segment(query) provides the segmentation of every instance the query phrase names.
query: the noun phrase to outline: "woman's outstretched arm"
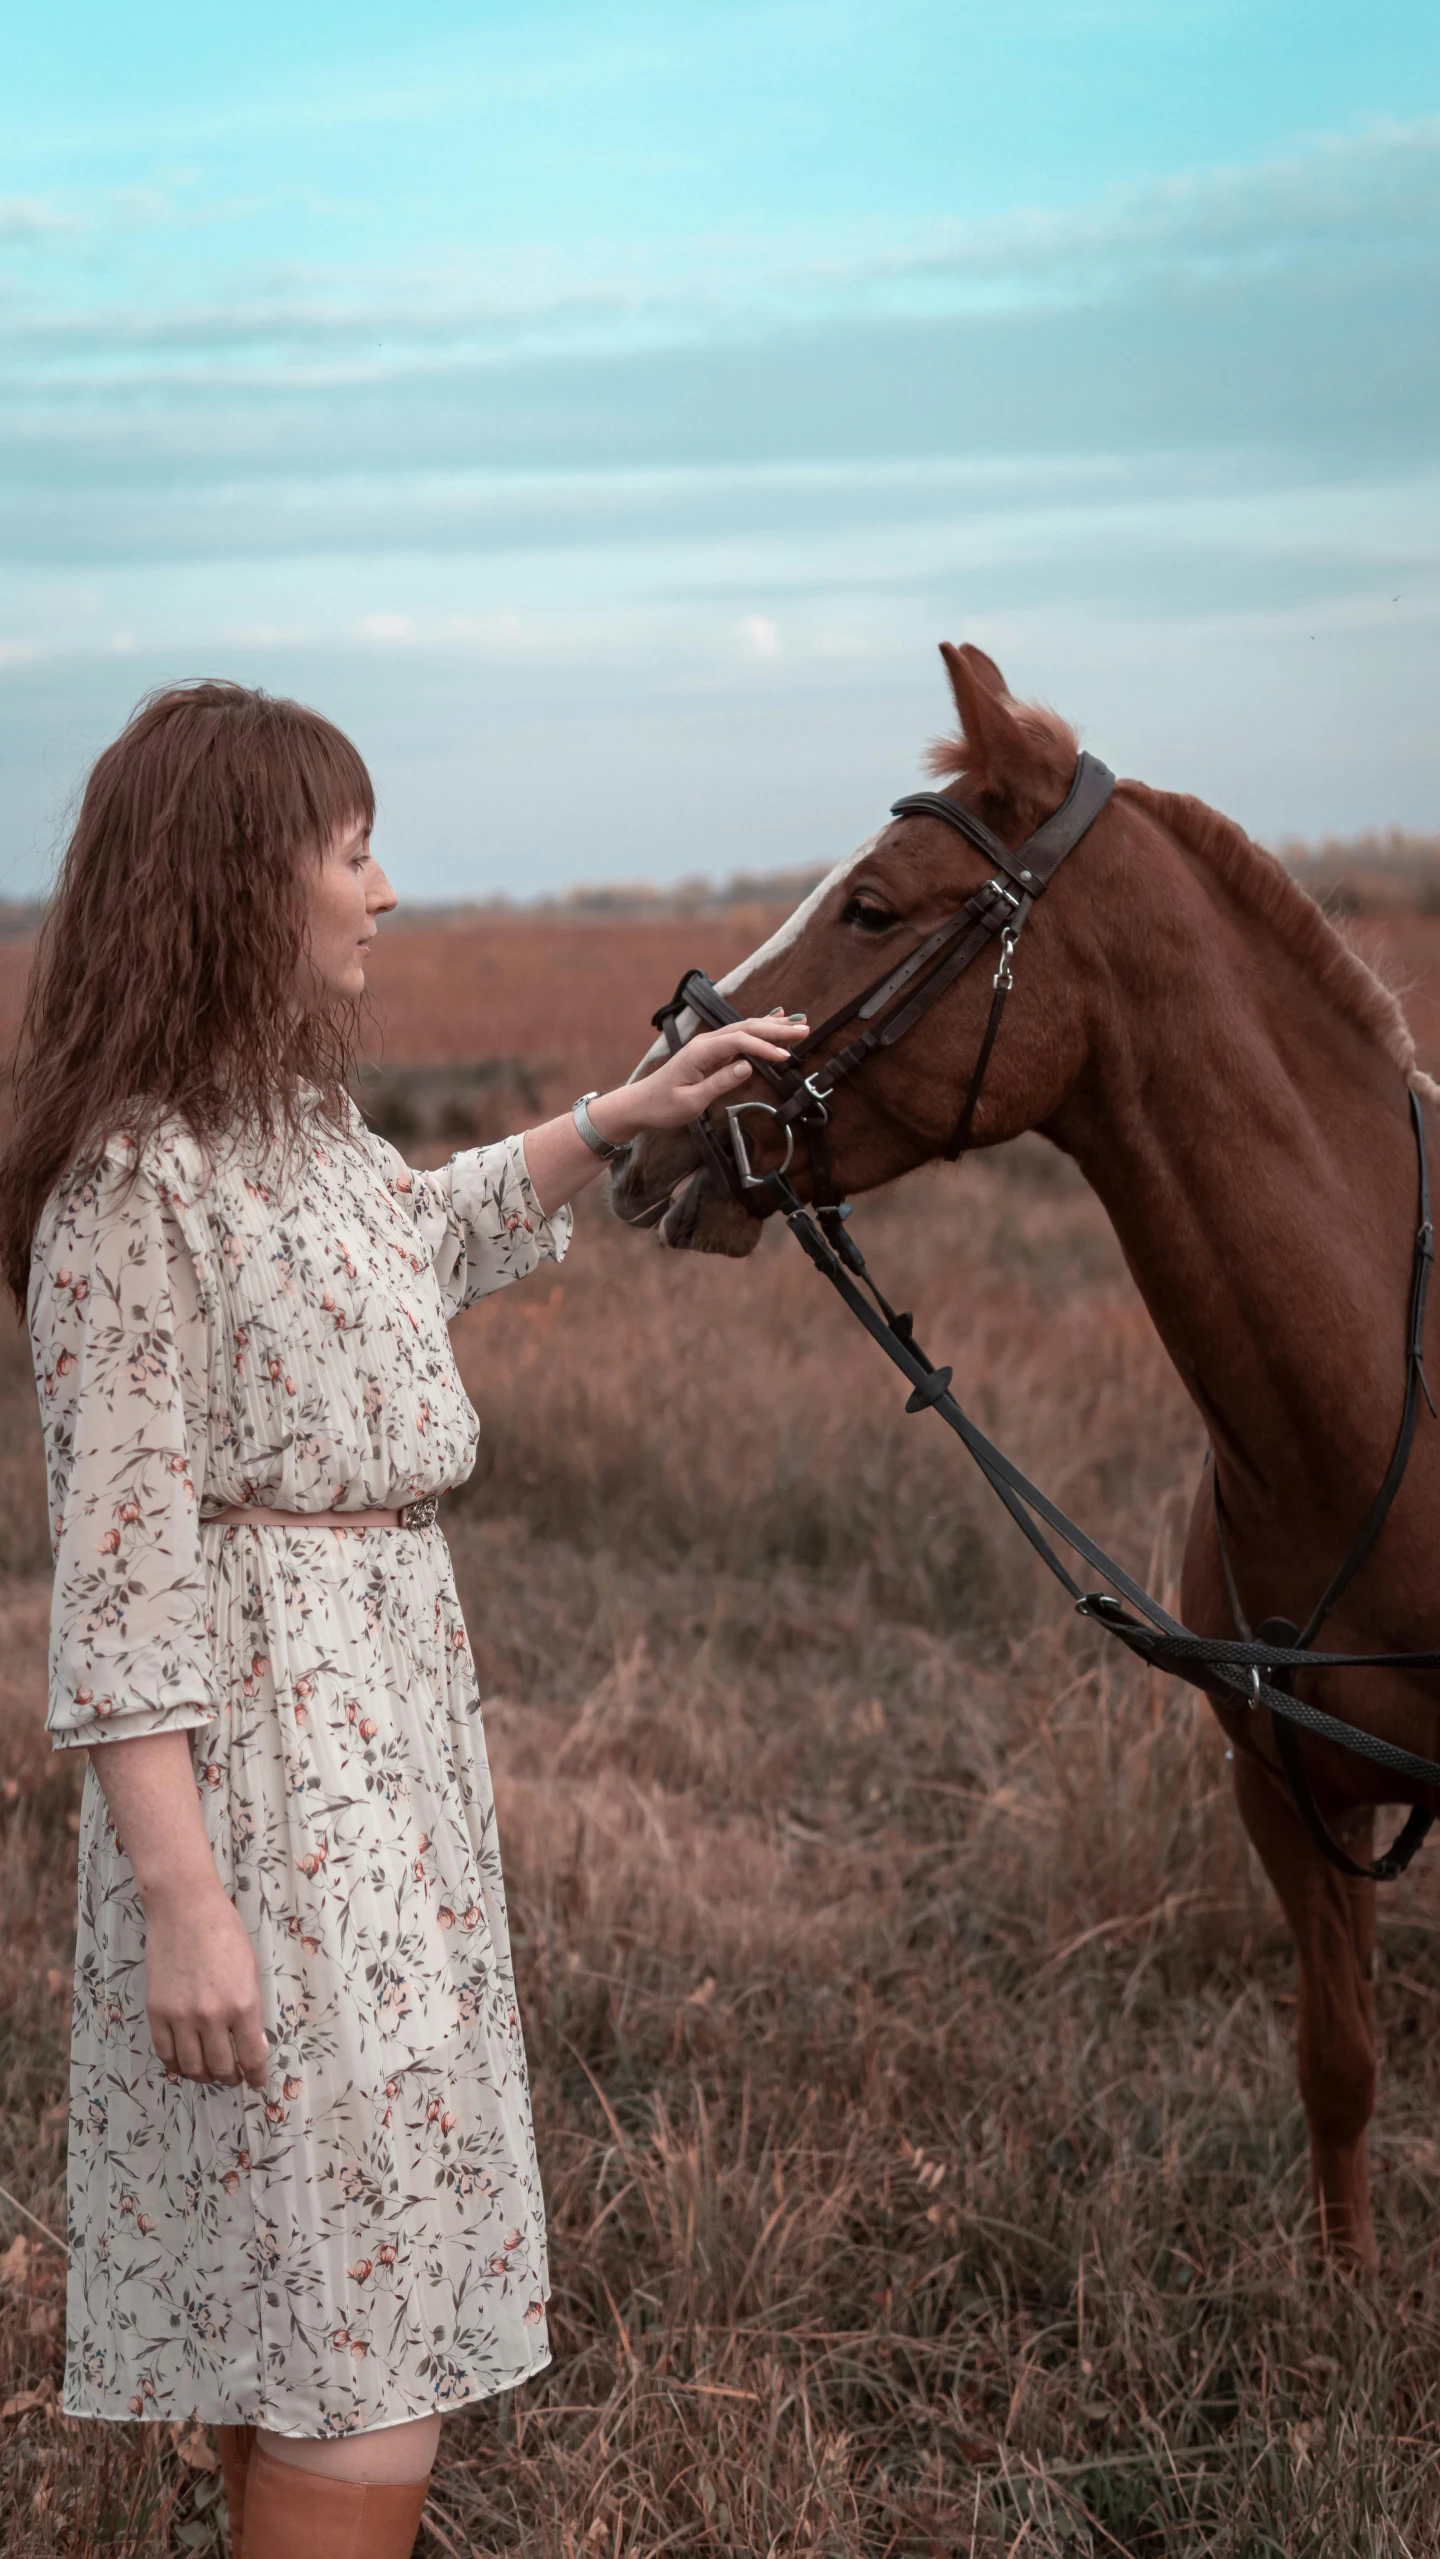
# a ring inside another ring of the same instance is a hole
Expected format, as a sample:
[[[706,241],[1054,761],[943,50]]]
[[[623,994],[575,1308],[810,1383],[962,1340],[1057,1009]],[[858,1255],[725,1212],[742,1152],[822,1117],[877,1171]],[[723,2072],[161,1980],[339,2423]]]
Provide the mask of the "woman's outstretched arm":
[[[646,1076],[600,1096],[589,1104],[589,1115],[600,1136],[616,1146],[628,1143],[644,1131],[686,1126],[752,1077],[754,1059],[783,1064],[789,1048],[808,1035],[807,1022],[774,1015],[747,1020],[695,1037]],[[531,1186],[547,1217],[595,1179],[604,1163],[585,1142],[568,1113],[524,1133],[524,1150]]]

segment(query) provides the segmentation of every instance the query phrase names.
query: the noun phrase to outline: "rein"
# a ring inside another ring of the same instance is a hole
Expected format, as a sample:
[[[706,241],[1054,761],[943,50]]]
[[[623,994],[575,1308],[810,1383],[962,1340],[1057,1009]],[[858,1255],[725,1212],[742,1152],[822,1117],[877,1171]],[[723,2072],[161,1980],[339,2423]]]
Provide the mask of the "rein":
[[[1277,1617],[1251,1631],[1239,1602],[1215,1479],[1215,1529],[1239,1638],[1204,1637],[1185,1627],[1026,1477],[973,1422],[950,1391],[953,1370],[932,1362],[915,1340],[912,1317],[889,1306],[845,1226],[850,1212],[835,1188],[828,1139],[828,1103],[837,1086],[871,1055],[903,1038],[991,941],[1000,941],[988,1019],[947,1160],[964,1152],[1011,986],[1016,943],[1033,904],[1109,800],[1115,779],[1099,760],[1082,753],[1066,801],[1015,853],[970,810],[944,794],[916,793],[893,804],[892,816],[929,815],[953,827],[990,860],[994,875],[911,953],[820,1025],[781,1067],[756,1063],[780,1099],[726,1106],[728,1150],[705,1119],[690,1131],[711,1180],[759,1219],[778,1210],[808,1258],[911,1386],[906,1413],[933,1411],[954,1431],[1019,1530],[1083,1615],[1153,1668],[1253,1711],[1265,1708],[1297,1811],[1321,1855],[1348,1877],[1379,1883],[1403,1874],[1432,1825],[1434,1813],[1417,1804],[1387,1851],[1364,1867],[1332,1836],[1310,1786],[1297,1737],[1302,1730],[1376,1764],[1409,1784],[1440,1791],[1440,1765],[1330,1715],[1294,1694],[1294,1677],[1303,1670],[1372,1668],[1440,1672],[1440,1650],[1358,1654],[1317,1652],[1314,1638],[1372,1549],[1401,1487],[1417,1427],[1420,1393],[1436,1414],[1423,1364],[1425,1310],[1434,1249],[1425,1130],[1418,1095],[1408,1090],[1418,1164],[1418,1219],[1411,1277],[1404,1405],[1390,1464],[1361,1527],[1303,1629]],[[695,969],[653,1019],[673,1054],[703,1025],[717,1028],[743,1019],[704,973]],[[779,1169],[759,1175],[751,1163],[741,1122],[754,1112],[770,1117],[786,1139]],[[810,1158],[811,1204],[804,1203],[789,1178],[797,1128],[805,1133]],[[1053,1545],[1046,1529],[1114,1588],[1086,1592]],[[823,1045],[856,1020],[865,1026],[835,1056],[811,1066]]]

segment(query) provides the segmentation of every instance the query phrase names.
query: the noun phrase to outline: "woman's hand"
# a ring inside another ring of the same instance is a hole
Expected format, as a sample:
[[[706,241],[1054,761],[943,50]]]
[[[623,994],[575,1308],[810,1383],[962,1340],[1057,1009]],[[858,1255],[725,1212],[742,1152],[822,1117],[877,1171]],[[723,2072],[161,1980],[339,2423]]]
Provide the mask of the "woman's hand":
[[[809,1035],[806,1019],[777,1012],[699,1034],[648,1073],[589,1102],[589,1117],[600,1136],[615,1148],[628,1144],[643,1131],[680,1128],[702,1117],[714,1103],[741,1092],[754,1074],[755,1061],[784,1064],[791,1049]],[[531,1184],[547,1216],[593,1181],[603,1168],[567,1114],[524,1133],[524,1151]]]
[[[107,1741],[89,1751],[93,1768],[131,1865],[144,1916],[147,2014],[156,2054],[167,2070],[195,2080],[264,2088],[269,2067],[257,1962],[248,1932],[222,1885],[201,1812],[188,1729]]]
[[[774,1065],[786,1063],[789,1050],[809,1036],[805,1018],[774,1015],[747,1020],[696,1036],[645,1077],[597,1100],[590,1114],[601,1134],[614,1143],[625,1143],[643,1131],[678,1128],[695,1121],[753,1077],[755,1059]]]
[[[147,2015],[155,2051],[165,2068],[185,2078],[236,2087],[243,2080],[257,2091],[266,2085],[269,2055],[262,2017],[258,1964],[247,1930],[221,1886],[212,1864],[210,1888],[200,1898],[150,1894],[145,1903],[145,1962]]]

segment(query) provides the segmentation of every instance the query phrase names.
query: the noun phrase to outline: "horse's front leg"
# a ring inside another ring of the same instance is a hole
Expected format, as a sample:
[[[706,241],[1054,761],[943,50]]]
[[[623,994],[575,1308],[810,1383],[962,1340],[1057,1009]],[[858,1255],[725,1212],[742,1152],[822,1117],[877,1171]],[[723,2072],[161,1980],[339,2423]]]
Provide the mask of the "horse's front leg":
[[[1371,1974],[1375,1935],[1375,1886],[1342,1876],[1318,1853],[1282,1782],[1244,1749],[1235,1750],[1235,1790],[1241,1817],[1284,1908],[1295,1941],[1298,1983],[1297,2071],[1310,2134],[1313,2203],[1320,2246],[1370,2269],[1377,2260],[1370,2200],[1366,2130],[1374,2105],[1376,2077]],[[1373,1815],[1366,1812],[1345,1825],[1344,1844],[1359,1863],[1372,1854]]]

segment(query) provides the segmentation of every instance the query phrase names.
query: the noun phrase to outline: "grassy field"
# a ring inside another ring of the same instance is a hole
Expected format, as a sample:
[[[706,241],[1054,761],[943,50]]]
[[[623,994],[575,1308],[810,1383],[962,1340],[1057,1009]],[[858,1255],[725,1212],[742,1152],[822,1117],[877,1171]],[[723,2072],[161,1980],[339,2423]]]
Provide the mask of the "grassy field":
[[[1314,2275],[1304,2251],[1305,2144],[1292,2067],[1293,1963],[1271,1899],[1238,1831],[1218,1732],[1195,1698],[1095,1650],[936,1424],[904,1419],[898,1385],[781,1235],[744,1267],[671,1259],[618,1230],[591,1196],[567,1265],[461,1319],[456,1346],[485,1428],[480,1466],[447,1518],[485,1694],[553,2239],[555,2367],[538,2386],[450,2429],[424,2554],[521,2551],[530,2559],[658,2559],[662,2553],[928,2559],[1086,2553],[1429,2557],[1440,2543],[1440,1858],[1384,1895],[1378,1993],[1385,2078],[1374,2150],[1383,2269],[1374,2292]],[[1201,1442],[1090,1194],[1037,1139],[863,1205],[859,1231],[981,1418],[1052,1491],[1168,1590]],[[75,1770],[44,1747],[45,1526],[24,1347],[0,1338],[0,2183],[60,2229]],[[201,2435],[73,2427],[56,2413],[61,2263],[41,2234],[0,2204],[0,2545],[8,2559],[222,2550],[212,2453]],[[748,917],[717,927],[576,925],[565,961],[540,929],[395,938],[385,988],[391,1056],[526,1056],[560,1096],[624,1068],[644,1017],[691,958],[721,966],[755,937]],[[1408,926],[1396,973],[1422,979],[1440,957],[1440,926]]]

